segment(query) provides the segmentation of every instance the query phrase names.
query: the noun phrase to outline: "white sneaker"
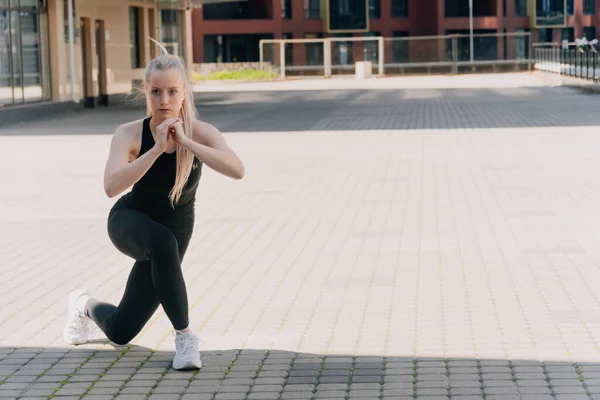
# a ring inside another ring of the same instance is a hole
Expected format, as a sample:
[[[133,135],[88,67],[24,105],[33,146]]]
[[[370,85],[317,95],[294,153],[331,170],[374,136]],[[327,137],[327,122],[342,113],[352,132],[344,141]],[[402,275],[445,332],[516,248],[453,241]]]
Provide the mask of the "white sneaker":
[[[91,339],[93,331],[93,321],[85,315],[85,311],[84,309],[86,302],[90,297],[87,289],[72,291],[68,296],[68,317],[67,322],[64,328],[63,338],[66,343],[72,345],[82,344],[87,342]]]
[[[177,370],[200,369],[202,365],[198,344],[199,339],[193,332],[182,332],[176,331],[175,336],[176,353],[173,362],[173,368]]]

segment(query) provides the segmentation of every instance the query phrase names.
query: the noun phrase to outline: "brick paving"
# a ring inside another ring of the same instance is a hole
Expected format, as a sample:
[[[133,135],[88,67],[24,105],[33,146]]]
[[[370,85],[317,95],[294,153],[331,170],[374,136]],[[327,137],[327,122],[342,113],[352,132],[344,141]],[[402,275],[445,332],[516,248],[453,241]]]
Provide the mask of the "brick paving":
[[[545,87],[532,79],[530,86],[449,88],[359,88],[312,90],[210,91],[201,94],[200,115],[217,125],[246,163],[247,177],[233,182],[206,169],[198,193],[196,229],[183,266],[189,289],[191,327],[201,336],[204,366],[200,372],[178,372],[171,369],[174,345],[168,320],[160,308],[142,333],[128,346],[114,346],[96,329],[94,342],[76,347],[61,343],[68,291],[86,286],[100,299],[118,302],[132,262],[113,247],[106,234],[106,216],[114,200],[103,196],[102,175],[112,128],[118,123],[144,115],[126,108],[86,112],[0,128],[0,209],[0,399],[156,400],[347,399],[587,399],[600,398],[600,211],[600,138],[598,134],[600,98],[559,87]]]

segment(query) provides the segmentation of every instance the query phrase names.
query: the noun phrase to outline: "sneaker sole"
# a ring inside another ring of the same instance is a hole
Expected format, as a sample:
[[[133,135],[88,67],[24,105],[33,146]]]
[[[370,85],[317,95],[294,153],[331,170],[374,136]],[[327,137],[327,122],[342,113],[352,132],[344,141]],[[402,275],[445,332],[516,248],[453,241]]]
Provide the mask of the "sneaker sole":
[[[192,360],[190,360],[185,362],[180,366],[173,362],[173,368],[176,370],[192,370],[201,369],[202,365],[202,362],[197,363]]]

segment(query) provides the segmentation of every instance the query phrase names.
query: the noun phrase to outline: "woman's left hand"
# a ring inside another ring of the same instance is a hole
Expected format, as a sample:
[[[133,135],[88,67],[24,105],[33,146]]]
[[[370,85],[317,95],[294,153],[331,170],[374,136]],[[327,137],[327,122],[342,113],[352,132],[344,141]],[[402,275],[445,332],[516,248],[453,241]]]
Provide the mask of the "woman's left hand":
[[[179,146],[186,147],[186,143],[190,140],[185,134],[183,123],[182,119],[178,119],[177,121],[170,126],[169,133],[175,143]]]

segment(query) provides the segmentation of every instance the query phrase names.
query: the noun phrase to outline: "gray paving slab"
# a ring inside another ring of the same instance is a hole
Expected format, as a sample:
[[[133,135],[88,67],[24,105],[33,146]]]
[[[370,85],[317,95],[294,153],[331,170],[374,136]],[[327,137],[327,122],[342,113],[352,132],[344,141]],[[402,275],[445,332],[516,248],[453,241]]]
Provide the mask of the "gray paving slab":
[[[0,210],[0,398],[119,399],[289,399],[352,398],[561,399],[597,398],[600,393],[600,273],[600,215],[599,98],[561,87],[545,87],[521,77],[521,85],[435,88],[366,86],[334,84],[328,91],[302,89],[198,92],[201,116],[221,129],[247,166],[247,177],[234,182],[206,169],[199,188],[194,235],[183,265],[188,288],[191,327],[200,335],[204,366],[200,372],[176,372],[171,367],[174,345],[169,321],[160,308],[142,332],[127,346],[115,346],[97,328],[92,343],[69,347],[61,341],[68,291],[86,286],[99,298],[117,304],[133,262],[114,248],[106,234],[106,216],[114,201],[103,196],[102,175],[113,126],[144,114],[130,109],[96,110],[0,128]]]

